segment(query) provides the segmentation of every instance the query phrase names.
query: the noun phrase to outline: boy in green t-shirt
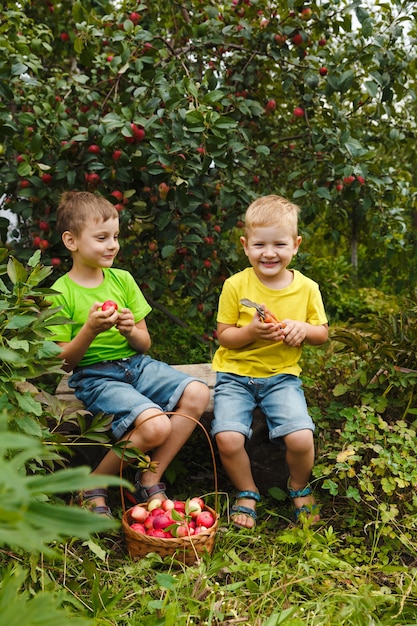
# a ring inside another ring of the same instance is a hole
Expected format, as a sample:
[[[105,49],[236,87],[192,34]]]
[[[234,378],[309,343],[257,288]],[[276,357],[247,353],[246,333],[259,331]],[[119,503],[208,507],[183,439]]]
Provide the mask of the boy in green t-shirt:
[[[290,496],[294,502],[296,518],[303,512],[318,521],[319,515],[309,482],[314,460],[313,423],[308,413],[299,375],[300,371],[299,362],[303,343],[321,345],[328,339],[328,325],[318,285],[298,271],[287,269],[302,240],[298,233],[298,207],[279,196],[271,195],[257,199],[249,206],[245,218],[245,234],[240,239],[251,266],[226,280],[219,301],[217,333],[220,346],[214,355],[213,368],[217,373],[214,395],[214,419],[212,426],[222,463],[234,486],[238,491],[231,517],[237,528],[254,528],[256,521],[255,505],[261,499],[252,475],[249,457],[245,449],[245,439],[252,434],[251,426],[254,408],[259,407],[265,415],[271,441],[282,437],[286,445],[286,458],[290,476],[288,486]],[[251,303],[261,303],[256,311],[248,307]]]
[[[68,384],[75,389],[75,394],[92,414],[102,413],[113,415],[112,432],[116,440],[129,441],[131,445],[144,452],[152,451],[152,459],[156,464],[156,472],[145,471],[136,475],[133,497],[137,502],[145,502],[157,494],[162,499],[166,498],[164,483],[160,482],[166,468],[190,436],[196,424],[184,415],[199,420],[209,400],[209,389],[204,383],[146,355],[151,343],[145,319],[151,309],[133,278],[127,271],[111,268],[119,249],[119,216],[114,206],[104,198],[88,192],[65,192],[62,197],[57,213],[57,227],[62,236],[62,241],[72,256],[72,266],[69,272],[54,283],[53,288],[61,294],[50,298],[55,306],[62,306],[62,314],[74,323],[54,326],[55,341],[61,346],[65,371],[73,371]],[[83,492],[80,499],[98,513],[112,515],[107,503],[107,491],[102,488]],[[96,475],[114,475],[120,471],[120,457],[111,449],[92,472]],[[164,413],[177,412],[170,417]]]

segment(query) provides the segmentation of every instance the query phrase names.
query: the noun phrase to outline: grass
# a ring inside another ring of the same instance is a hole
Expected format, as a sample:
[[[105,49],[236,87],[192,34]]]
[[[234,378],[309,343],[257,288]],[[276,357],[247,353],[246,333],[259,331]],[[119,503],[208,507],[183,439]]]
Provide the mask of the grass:
[[[297,527],[289,522],[287,509],[281,513],[272,498],[265,497],[259,509],[262,517],[254,532],[233,530],[222,516],[212,556],[205,556],[195,566],[183,566],[170,557],[161,558],[154,553],[135,561],[126,552],[123,536],[119,533],[109,537],[96,537],[86,544],[73,542],[61,548],[64,561],[51,564],[42,563],[33,568],[34,574],[67,590],[73,598],[79,601],[85,614],[93,618],[95,624],[122,624],[127,626],[210,625],[274,626],[280,624],[295,626],[306,624],[317,626],[334,625],[409,625],[417,623],[417,593],[416,570],[417,545],[413,536],[403,529],[401,544],[388,550],[382,527],[363,528],[362,542],[357,532],[349,534],[353,511],[336,511],[332,502],[323,502],[323,521],[313,528],[307,521]],[[220,495],[221,509],[225,508],[225,497]]]

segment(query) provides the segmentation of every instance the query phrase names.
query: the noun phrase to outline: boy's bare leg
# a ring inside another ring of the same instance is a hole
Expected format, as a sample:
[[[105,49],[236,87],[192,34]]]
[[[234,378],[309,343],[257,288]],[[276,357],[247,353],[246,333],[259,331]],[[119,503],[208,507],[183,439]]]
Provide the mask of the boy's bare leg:
[[[124,435],[120,441],[129,441],[130,445],[146,453],[146,452],[169,438],[172,428],[170,419],[166,416],[158,413],[155,409],[147,409],[138,416],[135,421],[135,428]],[[120,472],[121,458],[114,451],[110,450],[91,474],[108,475],[116,475]],[[101,506],[106,504],[104,497],[98,497],[89,500],[93,506]],[[124,462],[123,467],[127,466],[129,462]]]
[[[140,482],[142,486],[149,487],[159,482],[168,466],[189,438],[197,424],[183,415],[189,416],[198,421],[201,417],[208,405],[210,394],[208,387],[204,384],[197,381],[193,381],[187,385],[175,411],[178,412],[170,417],[171,427],[171,432],[168,438],[158,447],[153,450],[152,457],[152,461],[157,462],[156,472],[146,471],[141,474]]]
[[[293,490],[300,490],[306,487],[310,479],[312,470],[314,463],[314,449],[313,434],[311,430],[303,429],[290,434],[284,437],[286,448],[286,458],[290,476],[289,485]],[[294,498],[294,506],[298,508],[315,504],[315,497],[311,494],[306,496],[298,498]]]
[[[245,448],[245,436],[241,433],[233,431],[225,431],[216,434],[216,441],[223,467],[234,486],[239,491],[252,491],[258,493],[258,489],[253,479],[251,468],[250,460]],[[248,515],[241,512],[233,515],[233,521],[238,525],[249,529],[255,527],[255,520]],[[239,500],[239,505],[255,510],[256,502],[252,499],[243,498]]]

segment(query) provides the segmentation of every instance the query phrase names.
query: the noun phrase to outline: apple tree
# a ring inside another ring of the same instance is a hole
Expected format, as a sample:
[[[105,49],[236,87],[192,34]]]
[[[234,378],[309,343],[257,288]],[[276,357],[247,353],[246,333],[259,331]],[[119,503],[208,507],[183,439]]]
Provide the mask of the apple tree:
[[[223,279],[243,265],[237,242],[244,212],[251,199],[262,194],[279,192],[302,206],[307,263],[330,267],[322,259],[349,259],[349,275],[365,285],[380,284],[384,289],[404,288],[415,280],[415,235],[415,156],[413,137],[415,130],[415,3],[378,0],[372,3],[361,0],[316,2],[251,0],[166,2],[50,0],[6,2],[0,15],[0,45],[5,52],[0,61],[0,178],[4,194],[1,233],[4,240],[10,213],[15,223],[9,230],[9,243],[25,260],[37,247],[58,272],[66,271],[67,260],[55,227],[55,210],[63,189],[85,189],[105,195],[120,211],[123,247],[118,262],[131,270],[149,298],[186,298],[189,315],[202,315],[210,326]]]

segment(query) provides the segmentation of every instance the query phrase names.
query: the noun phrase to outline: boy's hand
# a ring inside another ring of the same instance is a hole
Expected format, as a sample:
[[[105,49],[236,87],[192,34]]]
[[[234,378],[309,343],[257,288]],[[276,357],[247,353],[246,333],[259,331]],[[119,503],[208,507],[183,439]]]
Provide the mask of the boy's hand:
[[[257,339],[259,339],[274,342],[282,342],[285,336],[284,333],[285,324],[277,320],[277,318],[263,305],[262,305],[264,312],[264,320],[258,312],[256,312],[252,320],[253,330]]]
[[[114,308],[109,308],[103,311],[102,308],[103,302],[95,302],[90,309],[89,316],[86,323],[87,326],[94,335],[96,335],[107,330],[116,324],[120,313]]]
[[[300,347],[306,339],[307,330],[307,326],[305,322],[298,321],[292,320],[285,320],[284,336],[283,340],[285,344],[291,347]]]
[[[133,314],[130,309],[124,308],[119,311],[119,315],[116,324],[116,326],[122,336],[128,337],[132,332],[135,327],[135,322]]]

